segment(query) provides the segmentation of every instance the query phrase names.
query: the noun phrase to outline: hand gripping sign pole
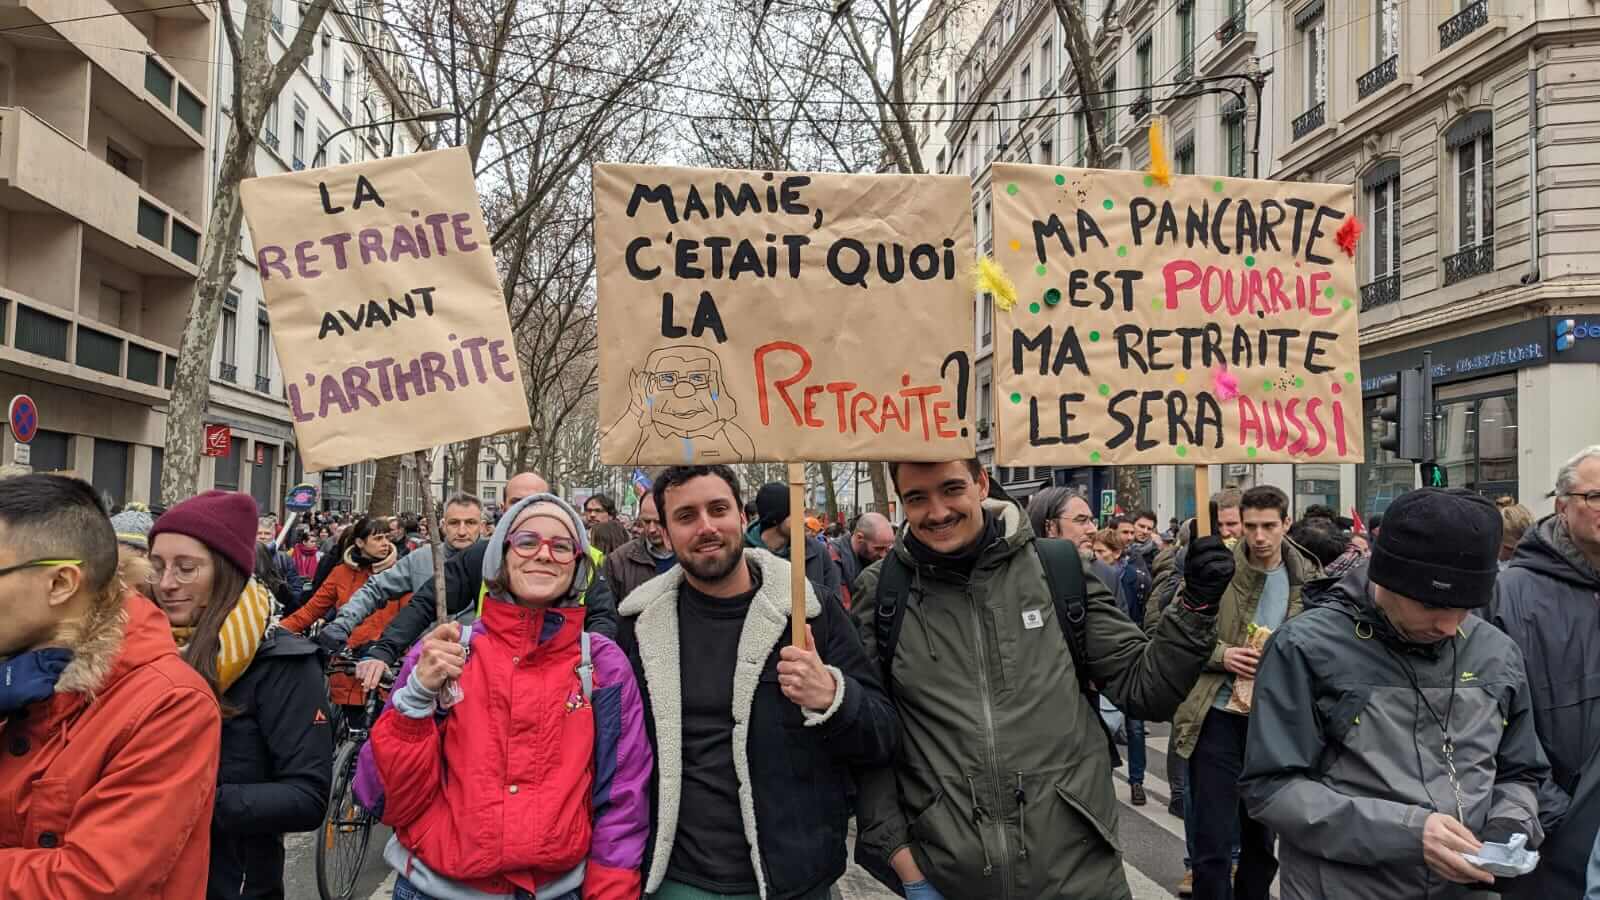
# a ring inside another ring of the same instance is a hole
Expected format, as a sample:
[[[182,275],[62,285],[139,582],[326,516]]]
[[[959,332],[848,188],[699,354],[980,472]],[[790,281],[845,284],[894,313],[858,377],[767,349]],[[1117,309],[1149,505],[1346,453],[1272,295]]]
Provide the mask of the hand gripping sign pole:
[[[806,604],[805,549],[806,534],[804,521],[805,499],[805,463],[792,462],[787,464],[789,488],[790,528],[790,540],[789,551],[791,574],[791,632],[793,646],[806,648]]]

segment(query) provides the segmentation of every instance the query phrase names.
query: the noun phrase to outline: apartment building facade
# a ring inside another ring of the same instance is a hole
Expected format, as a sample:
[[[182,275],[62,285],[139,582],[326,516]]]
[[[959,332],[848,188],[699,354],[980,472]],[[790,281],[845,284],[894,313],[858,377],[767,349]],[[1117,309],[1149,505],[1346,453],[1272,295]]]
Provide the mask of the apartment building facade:
[[[1102,102],[1110,107],[1104,141],[1113,167],[1144,168],[1150,160],[1146,131],[1152,114],[1165,116],[1168,147],[1178,171],[1347,183],[1357,190],[1359,215],[1367,226],[1359,257],[1365,409],[1369,435],[1366,465],[1213,465],[1212,485],[1277,484],[1300,511],[1314,503],[1375,513],[1416,483],[1415,467],[1377,447],[1391,427],[1379,415],[1395,403],[1398,373],[1432,350],[1436,385],[1435,452],[1453,484],[1517,498],[1538,512],[1550,509],[1547,493],[1560,462],[1600,434],[1600,422],[1580,399],[1600,389],[1600,310],[1593,247],[1600,195],[1594,185],[1600,69],[1596,64],[1600,8],[1589,2],[1375,0],[1370,2],[1138,0],[1087,4]],[[946,129],[956,170],[971,175],[977,244],[993,249],[989,163],[998,160],[1081,166],[1087,142],[1081,97],[1049,2],[1016,0],[998,5],[961,67],[956,96],[965,102]],[[1001,469],[992,470],[1015,495],[1054,483],[1080,486],[1095,500],[1113,483],[1108,469]],[[1157,465],[1145,473],[1145,495],[1162,520],[1193,513],[1192,469]],[[980,295],[977,380],[980,451],[987,463],[992,455],[992,312]]]
[[[368,0],[335,0],[312,40],[312,51],[267,112],[256,154],[256,172],[260,176],[410,153],[422,146],[428,135],[422,122],[393,123],[430,107],[413,72],[411,61],[381,17],[381,4]],[[226,300],[213,353],[207,425],[226,427],[232,435],[229,456],[209,459],[202,467],[202,484],[250,493],[263,509],[278,509],[288,488],[305,481],[320,486],[325,509],[364,509],[375,470],[374,462],[307,475],[297,449],[280,366],[247,227],[241,238],[239,266]],[[274,60],[283,54],[303,22],[305,4],[292,0],[272,0],[269,51]],[[224,147],[230,123],[231,68],[218,66],[215,73],[217,151]],[[417,509],[418,487],[408,465],[397,489],[398,509]],[[219,42],[214,52],[226,59],[227,47]],[[242,18],[244,0],[230,0]]]
[[[209,209],[208,155],[214,138],[212,66],[217,13],[207,5],[180,6],[151,0],[0,0],[0,400],[26,393],[39,405],[40,432],[29,446],[16,445],[8,429],[0,439],[0,464],[25,462],[36,471],[72,471],[91,481],[111,505],[159,496],[165,419],[180,338],[198,271],[199,247]]]

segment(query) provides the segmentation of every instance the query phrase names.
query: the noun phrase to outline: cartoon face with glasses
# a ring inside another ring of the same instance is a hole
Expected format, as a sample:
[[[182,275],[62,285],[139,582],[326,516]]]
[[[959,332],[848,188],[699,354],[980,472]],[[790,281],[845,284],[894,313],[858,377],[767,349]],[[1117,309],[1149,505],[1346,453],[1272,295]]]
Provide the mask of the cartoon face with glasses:
[[[633,464],[674,460],[714,463],[746,461],[754,455],[754,445],[747,433],[733,421],[738,411],[735,399],[726,393],[720,359],[710,350],[688,344],[653,349],[642,368],[631,373],[632,394],[629,413],[638,422],[639,436],[629,460]]]

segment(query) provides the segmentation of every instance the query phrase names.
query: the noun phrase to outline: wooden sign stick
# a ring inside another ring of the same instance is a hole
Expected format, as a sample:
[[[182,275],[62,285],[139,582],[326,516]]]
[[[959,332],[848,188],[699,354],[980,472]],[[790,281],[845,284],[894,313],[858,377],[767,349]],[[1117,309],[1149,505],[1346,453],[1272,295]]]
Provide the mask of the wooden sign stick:
[[[805,513],[805,470],[803,462],[792,462],[787,464],[789,488],[790,524],[790,536],[789,552],[791,571],[791,606],[792,644],[803,649],[806,645],[806,589],[805,566],[806,538]]]
[[[1211,535],[1212,524],[1210,520],[1210,510],[1209,465],[1195,465],[1194,470],[1194,485],[1196,509],[1195,521],[1196,525],[1192,540]]]

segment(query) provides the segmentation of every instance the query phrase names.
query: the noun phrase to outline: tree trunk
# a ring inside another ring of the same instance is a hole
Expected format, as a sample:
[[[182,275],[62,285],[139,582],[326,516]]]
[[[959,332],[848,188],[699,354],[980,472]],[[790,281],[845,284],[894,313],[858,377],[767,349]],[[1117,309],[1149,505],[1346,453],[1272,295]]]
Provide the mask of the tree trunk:
[[[838,520],[838,501],[835,484],[833,464],[829,462],[820,462],[819,467],[825,490],[825,513],[827,523],[831,524]]]
[[[391,516],[397,513],[396,495],[401,471],[401,461],[399,456],[390,456],[378,460],[377,468],[366,505],[366,513],[370,516]]]
[[[874,462],[867,464],[871,480],[874,502],[871,506],[871,511],[876,511],[888,515],[891,494],[890,487],[891,481],[888,476],[886,463]]]
[[[1130,465],[1117,466],[1115,473],[1117,501],[1124,515],[1132,515],[1145,505],[1141,483],[1139,477],[1142,467]]]
[[[478,477],[482,443],[482,437],[475,437],[465,442],[462,457],[462,461],[459,477],[462,492],[473,495],[478,495]]]
[[[169,507],[198,493],[204,415],[209,395],[209,370],[223,303],[237,268],[237,253],[244,216],[238,187],[243,179],[253,176],[256,138],[268,108],[294,70],[310,54],[312,34],[316,33],[332,0],[315,0],[304,12],[302,27],[275,66],[268,60],[266,30],[270,15],[269,0],[248,0],[242,34],[237,30],[227,1],[217,5],[235,69],[233,88],[234,118],[217,171],[216,186],[204,237],[200,270],[180,343],[163,439],[162,502]]]
[[[1106,107],[1114,102],[1110,97],[1099,97],[1100,86],[1095,67],[1093,47],[1083,12],[1083,4],[1069,0],[1051,0],[1064,31],[1064,45],[1076,78],[1085,113],[1085,124],[1089,147],[1086,156],[1086,165],[1093,168],[1106,167],[1105,148],[1101,145],[1102,123]]]

